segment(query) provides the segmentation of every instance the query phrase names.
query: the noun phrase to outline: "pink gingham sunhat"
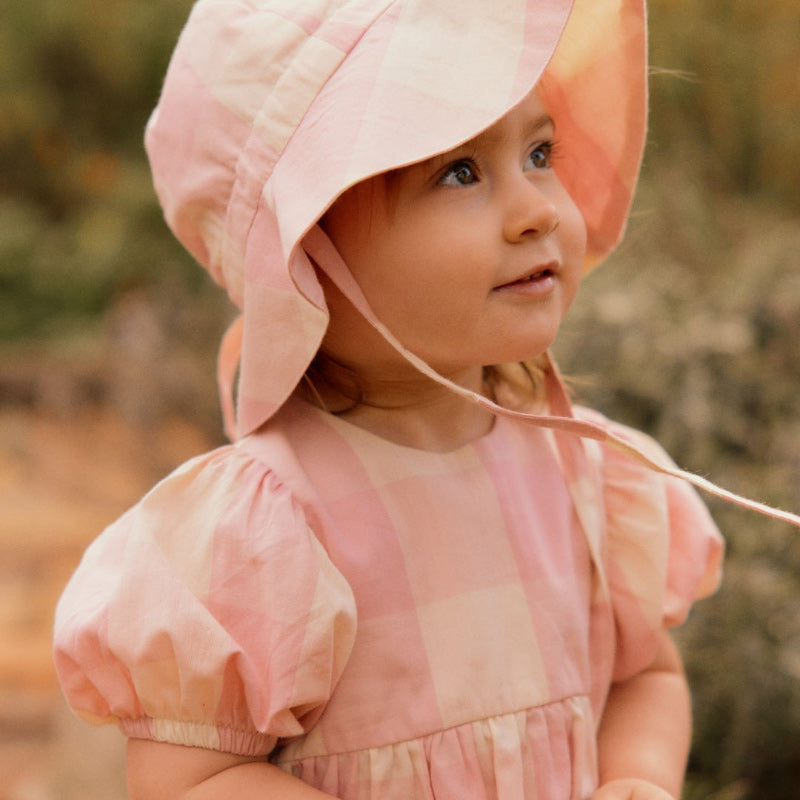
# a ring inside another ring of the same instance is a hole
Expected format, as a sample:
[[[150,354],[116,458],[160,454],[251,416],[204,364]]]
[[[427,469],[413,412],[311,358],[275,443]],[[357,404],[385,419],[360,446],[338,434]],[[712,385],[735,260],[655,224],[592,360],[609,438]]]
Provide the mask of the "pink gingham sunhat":
[[[544,99],[557,122],[564,182],[582,211],[589,230],[588,268],[605,256],[621,236],[637,176],[645,132],[646,102],[644,9],[642,0],[410,0],[199,0],[173,54],[160,101],[145,135],[157,192],[172,230],[243,311],[237,429],[242,436],[259,427],[288,398],[316,352],[329,320],[321,290],[301,241],[337,196],[365,177],[432,156],[478,134],[524,98],[547,70]],[[229,373],[239,344],[233,331],[223,360]]]

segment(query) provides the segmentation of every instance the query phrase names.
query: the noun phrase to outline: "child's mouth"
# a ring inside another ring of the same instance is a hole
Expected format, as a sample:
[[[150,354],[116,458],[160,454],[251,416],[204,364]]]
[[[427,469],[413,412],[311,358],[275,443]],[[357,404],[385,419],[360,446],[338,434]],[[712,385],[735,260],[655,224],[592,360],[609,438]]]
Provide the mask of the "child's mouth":
[[[526,278],[520,280],[519,283],[524,283],[539,280],[553,275],[553,270],[547,268],[532,274]]]
[[[546,292],[553,288],[555,281],[555,277],[556,271],[554,265],[546,265],[526,275],[514,280],[496,287],[497,290],[528,294]]]

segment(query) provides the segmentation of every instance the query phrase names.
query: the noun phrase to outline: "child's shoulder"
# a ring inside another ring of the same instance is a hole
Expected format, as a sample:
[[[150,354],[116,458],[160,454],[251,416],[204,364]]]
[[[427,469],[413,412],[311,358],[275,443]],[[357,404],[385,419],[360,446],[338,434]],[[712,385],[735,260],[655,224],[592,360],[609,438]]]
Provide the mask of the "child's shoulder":
[[[625,424],[612,419],[603,413],[593,408],[578,404],[573,405],[573,412],[577,418],[595,423],[614,431],[616,433],[626,434],[634,438],[646,439],[655,442],[650,436],[637,429]]]
[[[191,504],[202,503],[220,504],[229,501],[238,502],[244,495],[257,494],[268,500],[270,496],[279,496],[287,492],[297,468],[292,445],[280,431],[264,430],[252,434],[234,443],[225,444],[192,457],[178,466],[156,484],[145,496],[141,502],[163,502],[170,497],[179,502]]]
[[[673,537],[682,529],[701,531],[713,539],[719,538],[718,530],[705,504],[694,487],[685,480],[654,470],[649,465],[614,446],[595,444],[594,451],[598,455],[608,515],[619,517],[618,523],[642,528],[660,516]],[[627,441],[654,462],[678,468],[671,456],[652,436],[630,426],[613,421],[597,411],[583,407],[575,407],[574,412],[576,417],[603,427],[616,437]]]
[[[580,405],[574,405],[573,410],[575,417],[603,428],[613,435],[629,442],[648,456],[656,461],[674,465],[674,461],[664,448],[650,435],[638,429],[610,418],[595,409]],[[612,448],[600,447],[605,463],[619,463],[635,465],[645,473],[655,475],[651,469],[630,459]]]
[[[257,435],[257,443],[247,439],[202,453],[184,462],[163,478],[98,536],[84,556],[84,562],[97,561],[96,567],[103,568],[117,557],[126,559],[129,567],[133,567],[136,554],[158,551],[181,569],[202,569],[203,559],[216,560],[221,552],[238,553],[245,562],[269,542],[288,553],[304,551],[302,557],[316,561],[316,544],[308,526],[303,506],[287,477],[292,472],[291,449],[277,437]]]

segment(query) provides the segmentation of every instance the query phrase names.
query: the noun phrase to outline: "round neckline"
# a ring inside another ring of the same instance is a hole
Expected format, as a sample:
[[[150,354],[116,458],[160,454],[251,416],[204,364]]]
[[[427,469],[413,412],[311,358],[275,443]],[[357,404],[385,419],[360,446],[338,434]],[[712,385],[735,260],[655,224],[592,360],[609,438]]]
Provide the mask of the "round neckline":
[[[457,456],[476,447],[489,442],[497,435],[498,428],[502,427],[500,415],[492,414],[492,425],[487,432],[457,447],[447,450],[431,450],[404,444],[382,436],[328,411],[300,397],[296,397],[288,402],[298,405],[299,409],[308,409],[325,421],[334,428],[346,433],[346,438],[350,439],[357,437],[363,441],[370,442],[382,448],[388,448],[419,457],[448,458]]]

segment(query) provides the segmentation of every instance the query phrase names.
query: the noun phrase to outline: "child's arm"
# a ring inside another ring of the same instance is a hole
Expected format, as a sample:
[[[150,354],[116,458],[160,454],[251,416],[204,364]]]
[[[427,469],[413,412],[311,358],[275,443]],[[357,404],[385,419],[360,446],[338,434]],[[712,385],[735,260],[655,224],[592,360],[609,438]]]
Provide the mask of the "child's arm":
[[[680,656],[668,633],[665,629],[660,636],[660,646],[653,663],[644,671],[623,682],[613,686],[602,719],[598,738],[600,786],[591,800],[671,800],[680,796],[691,737],[691,708],[689,692]]]
[[[127,753],[127,771],[129,800],[227,800],[232,797],[238,800],[330,800],[330,796],[311,787],[264,760],[233,755],[200,748],[188,747],[130,738]]]

